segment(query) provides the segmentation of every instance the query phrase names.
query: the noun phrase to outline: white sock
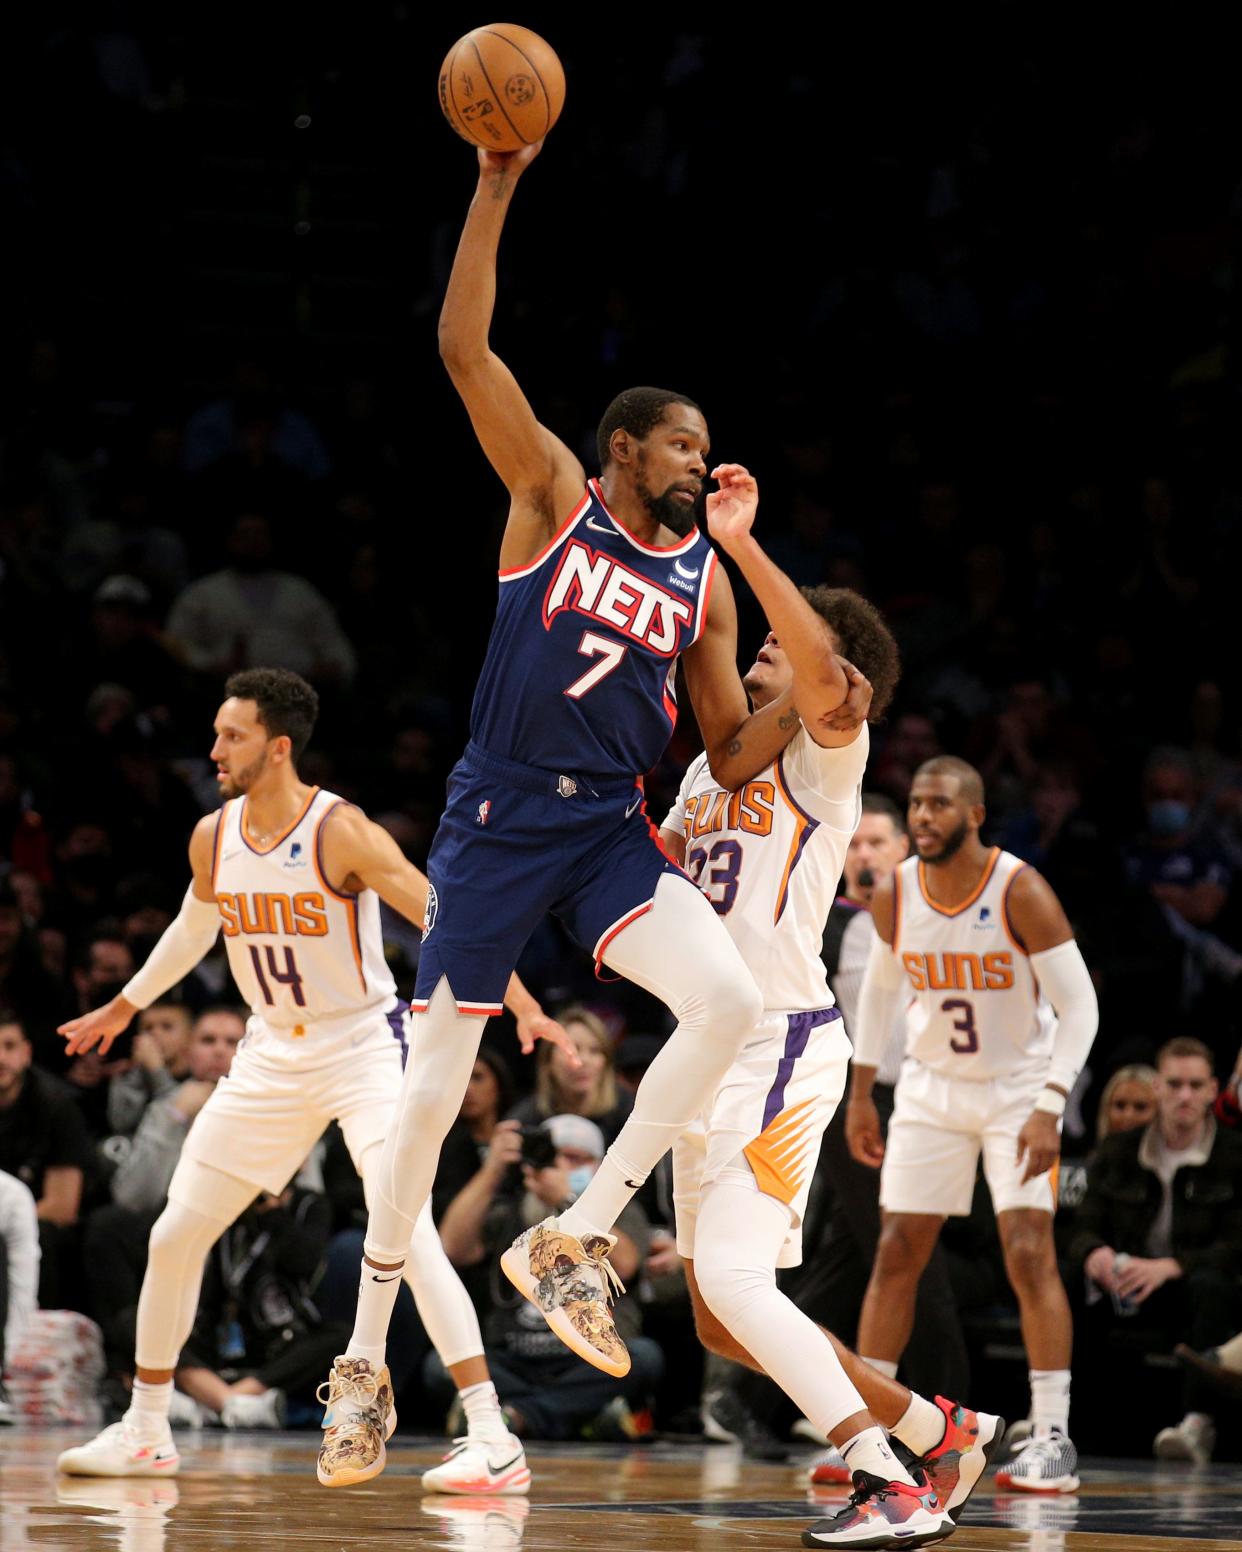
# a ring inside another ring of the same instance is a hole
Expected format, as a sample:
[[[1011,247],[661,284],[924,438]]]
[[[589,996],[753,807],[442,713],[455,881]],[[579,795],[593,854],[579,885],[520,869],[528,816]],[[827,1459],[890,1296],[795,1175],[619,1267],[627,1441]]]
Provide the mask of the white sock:
[[[1030,1370],[1031,1416],[1034,1439],[1046,1438],[1054,1429],[1068,1435],[1068,1419],[1070,1404],[1071,1372],[1067,1369],[1048,1371]]]
[[[945,1415],[939,1406],[912,1392],[910,1403],[906,1411],[890,1431],[916,1455],[921,1456],[936,1448],[944,1438],[946,1423]]]
[[[864,1471],[887,1482],[894,1481],[914,1486],[913,1479],[897,1459],[889,1445],[883,1429],[877,1424],[854,1435],[838,1448],[852,1471]]]
[[[130,1405],[125,1415],[127,1421],[141,1438],[153,1441],[163,1438],[169,1431],[168,1418],[174,1386],[172,1379],[158,1385],[134,1379]]]
[[[861,1359],[882,1374],[891,1379],[896,1379],[898,1367],[898,1361],[868,1357],[864,1357]]]
[[[467,1438],[488,1441],[508,1437],[509,1431],[501,1412],[499,1400],[494,1384],[489,1380],[466,1387],[459,1392],[467,1421]]]
[[[398,1291],[401,1285],[404,1264],[384,1270],[371,1265],[365,1258],[362,1262],[358,1301],[353,1331],[344,1356],[368,1360],[377,1371],[385,1362],[387,1332]]]
[[[1242,1372],[1242,1333],[1239,1333],[1215,1349],[1221,1366],[1233,1372]]]

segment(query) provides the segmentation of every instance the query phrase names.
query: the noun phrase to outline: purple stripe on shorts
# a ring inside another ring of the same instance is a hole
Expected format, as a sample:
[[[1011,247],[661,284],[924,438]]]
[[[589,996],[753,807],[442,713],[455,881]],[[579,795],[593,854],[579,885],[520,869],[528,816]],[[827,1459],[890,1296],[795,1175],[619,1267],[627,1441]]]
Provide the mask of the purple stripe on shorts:
[[[409,1010],[409,1004],[399,1000],[396,1006],[386,1015],[393,1035],[400,1044],[402,1069],[404,1070],[408,1054],[408,1050],[405,1031],[405,1017]]]
[[[834,1008],[794,1013],[787,1016],[787,1033],[784,1050],[778,1065],[775,1079],[766,1099],[760,1131],[764,1131],[783,1109],[785,1093],[797,1059],[804,1054],[813,1029],[841,1017],[839,1008]]]

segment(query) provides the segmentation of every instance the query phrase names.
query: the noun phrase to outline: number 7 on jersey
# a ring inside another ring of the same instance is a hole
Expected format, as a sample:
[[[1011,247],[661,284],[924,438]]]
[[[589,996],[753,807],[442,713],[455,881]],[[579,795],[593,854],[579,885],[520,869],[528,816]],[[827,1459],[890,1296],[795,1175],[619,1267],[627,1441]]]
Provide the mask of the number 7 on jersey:
[[[575,699],[581,698],[615,670],[623,660],[628,649],[624,643],[617,642],[591,631],[585,631],[582,636],[578,649],[579,654],[600,659],[596,663],[564,690],[564,694]]]

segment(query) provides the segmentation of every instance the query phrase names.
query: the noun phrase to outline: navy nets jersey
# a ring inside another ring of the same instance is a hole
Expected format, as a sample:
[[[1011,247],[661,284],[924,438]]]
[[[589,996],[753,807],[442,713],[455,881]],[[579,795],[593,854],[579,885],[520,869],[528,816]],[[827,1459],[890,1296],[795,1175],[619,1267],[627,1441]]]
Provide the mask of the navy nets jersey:
[[[498,608],[472,709],[472,742],[490,754],[538,768],[610,779],[645,773],[656,764],[667,745],[676,717],[674,676],[677,657],[703,634],[718,557],[697,528],[679,545],[659,549],[637,540],[607,511],[597,481],[591,479],[582,500],[549,543],[529,565],[500,573]]]

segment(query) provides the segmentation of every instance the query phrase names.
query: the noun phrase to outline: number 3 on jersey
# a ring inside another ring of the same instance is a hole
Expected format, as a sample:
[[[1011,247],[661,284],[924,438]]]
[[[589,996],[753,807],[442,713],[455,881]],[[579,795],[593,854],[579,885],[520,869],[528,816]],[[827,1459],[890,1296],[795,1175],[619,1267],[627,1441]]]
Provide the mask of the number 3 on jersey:
[[[954,1029],[960,1033],[960,1038],[950,1039],[950,1049],[957,1054],[970,1054],[979,1051],[979,1038],[975,1018],[975,1008],[969,1000],[962,998],[950,998],[941,1003],[941,1011],[947,1013],[954,1012],[960,1014],[953,1022]]]
[[[686,858],[687,871],[706,895],[716,912],[722,916],[730,911],[735,901],[740,881],[739,876],[743,853],[741,843],[731,839],[718,841],[710,850],[695,847]]]
[[[584,631],[578,650],[582,656],[600,659],[583,674],[564,690],[564,694],[578,700],[612,673],[620,665],[628,650],[626,645],[591,631]]]

